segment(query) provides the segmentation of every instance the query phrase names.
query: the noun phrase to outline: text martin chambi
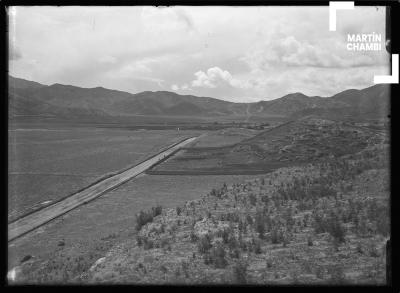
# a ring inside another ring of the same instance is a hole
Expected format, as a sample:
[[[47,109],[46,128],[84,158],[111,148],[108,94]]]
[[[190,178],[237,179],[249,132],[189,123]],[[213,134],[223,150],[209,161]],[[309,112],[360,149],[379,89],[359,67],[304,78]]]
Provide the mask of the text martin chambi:
[[[378,34],[374,32],[373,33],[365,34],[347,34],[347,50],[352,51],[380,51],[382,46],[381,44],[382,38],[381,34]]]

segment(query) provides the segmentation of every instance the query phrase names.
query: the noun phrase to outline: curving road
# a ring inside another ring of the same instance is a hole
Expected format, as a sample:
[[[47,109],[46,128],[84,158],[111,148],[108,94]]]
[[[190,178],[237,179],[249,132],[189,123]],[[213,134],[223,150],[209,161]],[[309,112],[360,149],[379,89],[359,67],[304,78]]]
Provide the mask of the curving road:
[[[198,137],[192,137],[172,146],[158,154],[135,166],[129,169],[95,184],[63,200],[17,220],[8,225],[8,242],[31,231],[81,205],[89,201],[118,186],[143,172],[161,160],[171,155],[180,148],[194,141]]]

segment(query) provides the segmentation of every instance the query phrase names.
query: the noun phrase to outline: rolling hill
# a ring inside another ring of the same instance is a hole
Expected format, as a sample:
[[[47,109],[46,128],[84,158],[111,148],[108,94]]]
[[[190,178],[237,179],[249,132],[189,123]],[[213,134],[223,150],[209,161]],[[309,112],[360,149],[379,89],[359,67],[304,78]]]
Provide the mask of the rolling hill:
[[[368,119],[382,118],[388,116],[389,106],[390,88],[386,85],[377,85],[361,90],[350,89],[329,97],[307,96],[301,93],[293,93],[274,100],[251,103],[235,103],[208,97],[200,97],[189,95],[180,95],[173,92],[163,91],[152,92],[148,91],[133,94],[121,91],[108,89],[102,87],[90,88],[83,88],[69,85],[55,84],[48,86],[35,82],[9,76],[9,113],[10,117],[26,116],[53,117],[68,119],[79,117],[85,117],[89,119],[110,119],[114,117],[127,117],[136,115],[181,116],[209,117],[240,116],[257,116],[261,117],[276,116],[295,118],[311,115],[329,118],[343,119],[347,118]]]

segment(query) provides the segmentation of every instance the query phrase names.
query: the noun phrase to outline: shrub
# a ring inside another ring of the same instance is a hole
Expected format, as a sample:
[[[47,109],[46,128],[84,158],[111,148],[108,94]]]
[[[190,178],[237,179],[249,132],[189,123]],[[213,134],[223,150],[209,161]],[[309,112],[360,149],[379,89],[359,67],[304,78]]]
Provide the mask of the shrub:
[[[271,234],[271,241],[273,244],[277,244],[283,242],[283,233],[279,230],[277,228],[273,228],[275,229],[272,229]]]
[[[307,239],[307,242],[308,246],[313,246],[313,240],[311,236],[309,235]]]
[[[162,212],[162,206],[159,205],[155,207],[152,207],[152,213],[153,217],[155,217],[161,214]]]
[[[210,253],[211,261],[212,264],[217,268],[225,268],[227,265],[227,260],[225,259],[226,253],[224,248],[222,244],[218,243],[216,247],[213,247]]]
[[[257,200],[256,196],[254,194],[250,194],[249,197],[250,204],[253,206],[256,206]]]
[[[240,218],[238,214],[233,212],[226,214],[226,220],[232,222],[238,223],[240,220]]]
[[[247,269],[248,265],[246,262],[242,261],[237,261],[233,267],[233,271],[234,279],[238,284],[246,284],[247,282],[248,277],[247,274]]]
[[[247,215],[246,220],[249,225],[252,225],[253,224],[253,220],[251,216],[249,215]]]
[[[270,259],[269,258],[266,262],[266,266],[268,269],[272,268],[273,264],[272,260]]]
[[[341,222],[340,221],[337,216],[332,216],[329,221],[328,224],[328,231],[334,238],[334,239],[338,241],[338,243],[342,243],[345,242],[345,229]]]
[[[198,239],[197,235],[195,234],[193,230],[192,230],[190,235],[190,239],[192,243],[195,243]]]
[[[331,282],[334,284],[341,284],[345,283],[345,274],[342,266],[341,265],[337,265],[330,268],[329,272],[331,276]]]
[[[221,234],[222,234],[223,243],[225,244],[229,244],[228,243],[231,237],[232,230],[229,228],[224,228]]]
[[[139,231],[140,231],[142,227],[148,223],[152,222],[153,220],[153,216],[151,212],[139,211],[141,212],[137,215],[136,216],[136,230]]]
[[[261,245],[261,241],[258,239],[254,239],[253,237],[252,241],[253,249],[254,253],[259,254],[263,253],[262,252]]]
[[[142,246],[143,242],[143,237],[139,235],[136,237],[137,244],[139,247]]]
[[[234,235],[231,234],[227,243],[230,250],[233,250],[237,248],[238,246],[239,248],[239,243],[237,239],[236,239]]]
[[[314,229],[316,234],[321,233],[328,232],[339,244],[345,242],[345,232],[346,234],[345,228],[341,222],[341,221],[338,215],[332,213],[329,217],[324,216],[319,213],[314,213]]]
[[[202,236],[199,241],[198,244],[198,248],[199,252],[204,254],[205,253],[209,251],[207,250],[210,250],[212,246],[211,241],[211,237],[207,234],[203,236]]]
[[[223,192],[225,191],[221,190],[220,190],[213,188],[211,191],[210,195],[213,196],[217,197],[218,198],[222,198]]]
[[[233,258],[238,258],[236,259],[240,258],[240,252],[238,248],[234,248],[234,249],[230,251],[230,256]]]
[[[282,238],[283,246],[284,247],[288,247],[286,246],[290,243],[288,235],[283,235],[283,240]]]
[[[257,213],[255,219],[255,228],[258,234],[260,239],[264,239],[264,235],[266,230],[265,224],[265,220],[263,214],[261,213]]]
[[[362,246],[360,242],[358,242],[356,249],[358,253],[363,254],[363,250]]]
[[[261,195],[261,201],[265,204],[263,205],[267,206],[269,202],[269,197],[267,195],[263,195],[262,197]]]
[[[178,216],[180,215],[182,210],[181,207],[177,206],[179,207],[176,207],[176,212]]]
[[[142,227],[148,223],[152,222],[154,217],[155,217],[161,214],[162,212],[162,207],[160,206],[156,206],[158,207],[154,207],[149,211],[139,211],[141,212],[137,215],[136,216],[136,230],[139,231],[140,231]]]

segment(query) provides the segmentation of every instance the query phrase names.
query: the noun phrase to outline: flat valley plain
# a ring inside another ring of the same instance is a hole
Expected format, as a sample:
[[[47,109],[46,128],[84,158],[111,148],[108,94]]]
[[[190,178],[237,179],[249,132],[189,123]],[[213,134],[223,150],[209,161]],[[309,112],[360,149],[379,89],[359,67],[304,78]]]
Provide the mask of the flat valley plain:
[[[37,124],[20,126],[15,124],[8,132],[9,139],[8,186],[8,213],[9,221],[29,212],[76,192],[101,179],[134,165],[176,142],[190,136],[200,135],[202,131],[173,129],[167,130],[158,130],[111,128],[93,125],[76,125],[72,126]]]

